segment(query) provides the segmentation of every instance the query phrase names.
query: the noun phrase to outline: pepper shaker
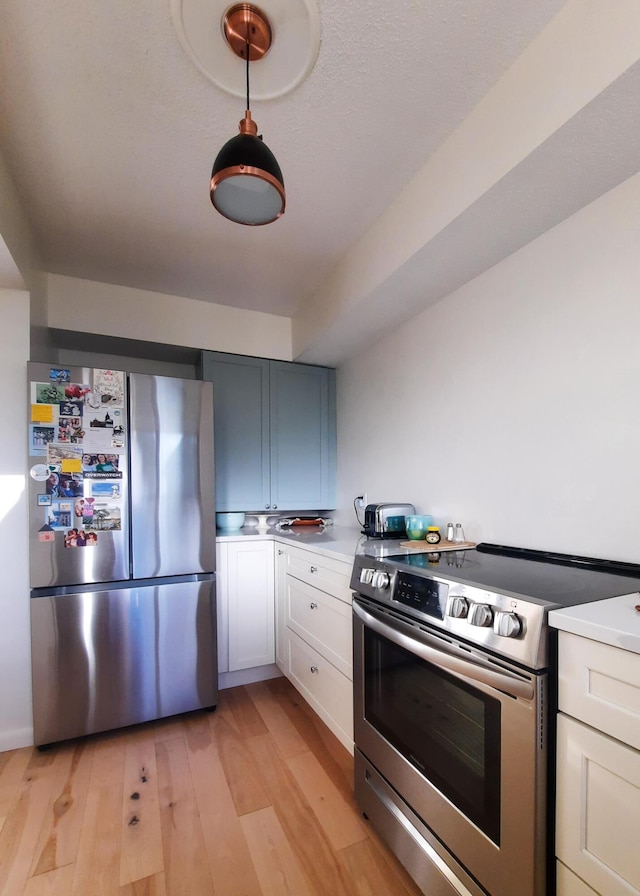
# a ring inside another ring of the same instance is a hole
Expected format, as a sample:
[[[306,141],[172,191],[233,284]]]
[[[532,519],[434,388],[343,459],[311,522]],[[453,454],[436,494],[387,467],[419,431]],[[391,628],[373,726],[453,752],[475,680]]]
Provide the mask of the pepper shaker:
[[[462,543],[465,539],[463,527],[460,523],[456,523],[455,527],[455,531],[454,542],[457,543]]]

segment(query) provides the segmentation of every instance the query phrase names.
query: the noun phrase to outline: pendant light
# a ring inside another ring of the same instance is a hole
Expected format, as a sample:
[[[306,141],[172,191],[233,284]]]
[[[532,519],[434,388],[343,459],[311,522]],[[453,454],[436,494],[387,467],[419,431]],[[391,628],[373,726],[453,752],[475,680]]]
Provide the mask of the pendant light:
[[[223,216],[238,223],[249,225],[267,224],[279,218],[285,211],[285,190],[281,170],[276,159],[257,133],[257,124],[252,120],[250,108],[249,73],[250,61],[262,58],[270,48],[272,37],[270,23],[264,12],[252,4],[240,3],[229,8],[223,18],[223,32],[228,44],[237,55],[246,60],[246,110],[244,119],[239,122],[239,134],[228,141],[217,154],[212,171],[210,193],[212,204]]]

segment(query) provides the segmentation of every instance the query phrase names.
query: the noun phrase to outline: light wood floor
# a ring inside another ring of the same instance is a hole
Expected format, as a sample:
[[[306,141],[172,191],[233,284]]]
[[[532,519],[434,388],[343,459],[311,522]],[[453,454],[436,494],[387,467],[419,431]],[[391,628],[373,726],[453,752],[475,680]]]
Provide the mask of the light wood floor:
[[[200,712],[62,744],[43,752],[29,748],[0,754],[0,896],[267,896],[418,896],[419,891],[358,811],[352,795],[352,758],[284,678],[223,691],[216,713]]]

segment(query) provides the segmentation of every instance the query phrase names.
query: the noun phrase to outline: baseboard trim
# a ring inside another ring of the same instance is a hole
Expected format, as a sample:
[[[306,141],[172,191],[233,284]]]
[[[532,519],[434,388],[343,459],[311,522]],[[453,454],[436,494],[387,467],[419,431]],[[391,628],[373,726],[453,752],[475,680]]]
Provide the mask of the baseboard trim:
[[[274,664],[270,664],[263,666],[230,672],[225,672],[219,673],[218,685],[220,690],[228,688],[276,678],[282,676],[280,669]]]
[[[0,752],[4,752],[34,745],[34,732],[32,727],[28,727],[21,729],[16,729],[9,731],[0,732]]]

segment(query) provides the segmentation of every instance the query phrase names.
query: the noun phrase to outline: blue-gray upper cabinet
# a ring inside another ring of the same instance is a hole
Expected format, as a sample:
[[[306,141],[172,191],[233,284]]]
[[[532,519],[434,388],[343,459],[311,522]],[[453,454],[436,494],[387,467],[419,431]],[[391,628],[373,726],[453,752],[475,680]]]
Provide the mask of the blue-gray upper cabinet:
[[[215,452],[216,462],[216,508],[220,511],[315,511],[335,508],[336,433],[335,428],[335,371],[328,368],[211,352],[202,352],[202,377],[214,383]]]
[[[335,507],[336,431],[335,418],[335,371],[327,368],[276,361],[270,361],[269,366],[270,406],[270,472],[272,508],[280,510],[312,510],[331,509]]]
[[[269,360],[212,352],[202,352],[201,377],[214,382],[215,503],[217,511],[238,511],[268,509],[271,503],[269,448]]]

